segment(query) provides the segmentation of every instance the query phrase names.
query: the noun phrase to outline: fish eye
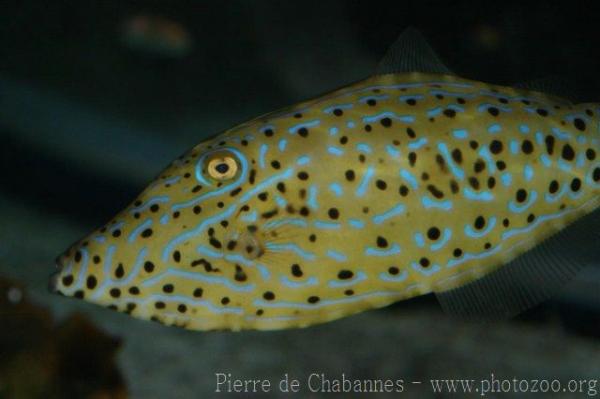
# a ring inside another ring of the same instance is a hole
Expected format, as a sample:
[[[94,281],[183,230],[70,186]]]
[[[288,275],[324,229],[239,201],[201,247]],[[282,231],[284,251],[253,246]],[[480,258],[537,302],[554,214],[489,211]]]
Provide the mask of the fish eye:
[[[224,181],[229,180],[233,178],[237,175],[239,168],[238,162],[234,156],[229,154],[223,154],[221,153],[214,156],[207,160],[206,169],[208,176],[213,179],[219,181]]]

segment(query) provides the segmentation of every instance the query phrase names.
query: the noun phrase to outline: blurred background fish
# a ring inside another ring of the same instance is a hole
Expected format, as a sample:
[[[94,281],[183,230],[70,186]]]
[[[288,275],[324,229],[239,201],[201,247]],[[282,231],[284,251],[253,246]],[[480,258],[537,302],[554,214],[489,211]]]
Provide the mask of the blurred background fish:
[[[586,269],[551,302],[538,307],[515,320],[489,325],[462,323],[443,316],[433,298],[427,297],[309,329],[237,335],[227,333],[205,334],[165,328],[46,293],[48,270],[58,252],[124,207],[170,161],[201,140],[256,115],[309,98],[370,75],[389,44],[409,25],[418,28],[457,75],[498,84],[511,84],[551,76],[570,81],[568,86],[581,102],[599,100],[600,86],[599,34],[595,16],[585,4],[526,4],[455,2],[245,2],[239,1],[204,3],[142,1],[83,1],[47,2],[28,0],[3,3],[0,15],[0,155],[3,169],[0,187],[0,275],[19,282],[32,303],[46,307],[59,322],[78,310],[112,336],[119,336],[123,343],[117,361],[130,397],[194,397],[214,395],[214,373],[218,371],[276,380],[287,372],[304,381],[312,371],[338,375],[343,372],[355,378],[404,378],[408,381],[435,378],[479,378],[494,374],[527,378],[597,378],[600,374],[600,323],[600,265]],[[25,365],[0,359],[0,396],[16,397],[7,383],[8,369],[20,371]],[[403,397],[434,397],[423,384],[404,391]],[[92,348],[79,346],[82,357]]]
[[[160,16],[144,15],[136,15],[125,20],[122,25],[121,30],[121,40],[124,45],[132,50],[164,57],[183,57],[189,54],[193,45],[191,37],[187,30],[180,24],[176,22]]]

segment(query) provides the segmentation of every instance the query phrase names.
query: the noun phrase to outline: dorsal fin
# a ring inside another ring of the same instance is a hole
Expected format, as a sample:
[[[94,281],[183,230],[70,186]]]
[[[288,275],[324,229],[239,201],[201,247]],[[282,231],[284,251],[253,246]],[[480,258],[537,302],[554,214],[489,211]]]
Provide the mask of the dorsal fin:
[[[378,65],[374,73],[376,75],[397,73],[418,72],[448,74],[452,73],[441,61],[421,33],[416,29],[408,27],[400,36],[396,41],[388,50]]]
[[[582,268],[593,264],[599,257],[600,227],[600,208],[578,220],[497,270],[479,279],[453,289],[435,293],[445,312],[463,319],[490,320],[513,316],[544,301],[555,294]]]

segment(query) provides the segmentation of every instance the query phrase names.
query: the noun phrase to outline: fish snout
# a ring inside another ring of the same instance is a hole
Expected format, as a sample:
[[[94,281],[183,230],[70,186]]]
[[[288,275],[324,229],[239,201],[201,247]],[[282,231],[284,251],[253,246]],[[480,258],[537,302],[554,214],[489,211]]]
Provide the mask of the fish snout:
[[[62,261],[62,256],[60,256],[55,259],[55,265],[57,270],[53,273],[51,274],[49,278],[48,289],[51,293],[57,293],[59,292],[58,288],[58,284],[60,276],[61,273],[64,267],[64,265]]]

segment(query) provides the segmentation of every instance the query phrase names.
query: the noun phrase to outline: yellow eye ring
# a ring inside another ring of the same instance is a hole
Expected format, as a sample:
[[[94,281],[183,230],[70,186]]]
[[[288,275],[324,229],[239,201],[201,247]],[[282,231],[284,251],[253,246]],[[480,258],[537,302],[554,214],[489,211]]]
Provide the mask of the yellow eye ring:
[[[227,155],[218,155],[209,160],[206,167],[208,175],[211,178],[218,181],[222,181],[229,180],[236,176],[239,170],[239,166],[235,158],[231,156]]]

